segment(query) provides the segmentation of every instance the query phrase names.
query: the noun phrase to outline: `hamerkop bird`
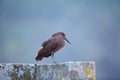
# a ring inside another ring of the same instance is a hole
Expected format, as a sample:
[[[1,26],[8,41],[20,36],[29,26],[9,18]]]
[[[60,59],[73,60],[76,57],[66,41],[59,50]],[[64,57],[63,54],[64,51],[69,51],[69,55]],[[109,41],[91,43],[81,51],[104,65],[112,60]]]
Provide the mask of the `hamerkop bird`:
[[[58,32],[54,34],[53,34],[51,38],[50,38],[46,41],[43,42],[40,49],[39,49],[37,57],[36,58],[35,57],[36,61],[41,60],[44,58],[46,58],[50,56],[51,56],[55,64],[56,62],[54,59],[54,53],[58,51],[59,50],[64,47],[65,43],[65,39],[68,43],[70,43],[65,36],[66,35],[62,32]]]

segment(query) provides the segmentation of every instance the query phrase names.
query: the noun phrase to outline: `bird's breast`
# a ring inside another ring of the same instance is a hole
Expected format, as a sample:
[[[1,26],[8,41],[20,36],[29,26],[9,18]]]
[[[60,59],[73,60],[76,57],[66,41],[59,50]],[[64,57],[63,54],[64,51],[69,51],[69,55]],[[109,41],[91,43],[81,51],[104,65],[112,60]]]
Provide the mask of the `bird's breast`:
[[[64,47],[65,43],[65,41],[63,40],[58,40],[58,44],[56,50],[57,51]]]

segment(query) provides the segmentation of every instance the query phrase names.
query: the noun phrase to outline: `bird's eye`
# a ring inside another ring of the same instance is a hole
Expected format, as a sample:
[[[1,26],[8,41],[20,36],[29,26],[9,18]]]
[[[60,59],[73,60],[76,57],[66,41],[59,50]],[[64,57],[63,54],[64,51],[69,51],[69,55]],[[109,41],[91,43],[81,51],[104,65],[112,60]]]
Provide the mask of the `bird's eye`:
[[[66,34],[62,33],[63,36],[66,36],[64,35]]]

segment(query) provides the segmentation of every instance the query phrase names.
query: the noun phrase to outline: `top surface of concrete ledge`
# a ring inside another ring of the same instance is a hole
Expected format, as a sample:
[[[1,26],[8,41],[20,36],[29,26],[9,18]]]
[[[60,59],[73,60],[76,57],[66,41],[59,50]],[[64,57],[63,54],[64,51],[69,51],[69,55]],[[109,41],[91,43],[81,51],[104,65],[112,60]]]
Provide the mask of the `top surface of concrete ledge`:
[[[33,64],[35,63],[0,63],[1,64],[27,64],[25,65],[30,64],[36,65],[34,64],[41,65],[56,65],[61,64],[65,64],[72,63],[70,64],[75,63],[91,63],[95,64],[95,61],[66,61],[68,62],[63,62],[55,64],[56,63],[40,63],[40,62]]]

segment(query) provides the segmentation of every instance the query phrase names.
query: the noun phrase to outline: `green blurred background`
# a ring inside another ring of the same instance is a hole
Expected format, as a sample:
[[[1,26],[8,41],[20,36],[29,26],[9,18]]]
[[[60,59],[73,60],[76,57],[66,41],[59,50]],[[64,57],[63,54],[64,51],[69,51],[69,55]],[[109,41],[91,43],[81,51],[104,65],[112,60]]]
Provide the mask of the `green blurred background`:
[[[120,0],[0,0],[0,63],[36,63],[40,64],[45,63],[53,63],[51,57],[46,59],[44,59],[40,62],[35,62],[35,57],[37,56],[37,52],[42,42],[47,39],[54,33],[60,31],[65,32],[68,39],[71,43],[72,44],[66,44],[66,46],[60,51],[56,53],[55,58],[55,59],[58,63],[70,61],[95,61],[96,63],[96,80],[120,80]]]

